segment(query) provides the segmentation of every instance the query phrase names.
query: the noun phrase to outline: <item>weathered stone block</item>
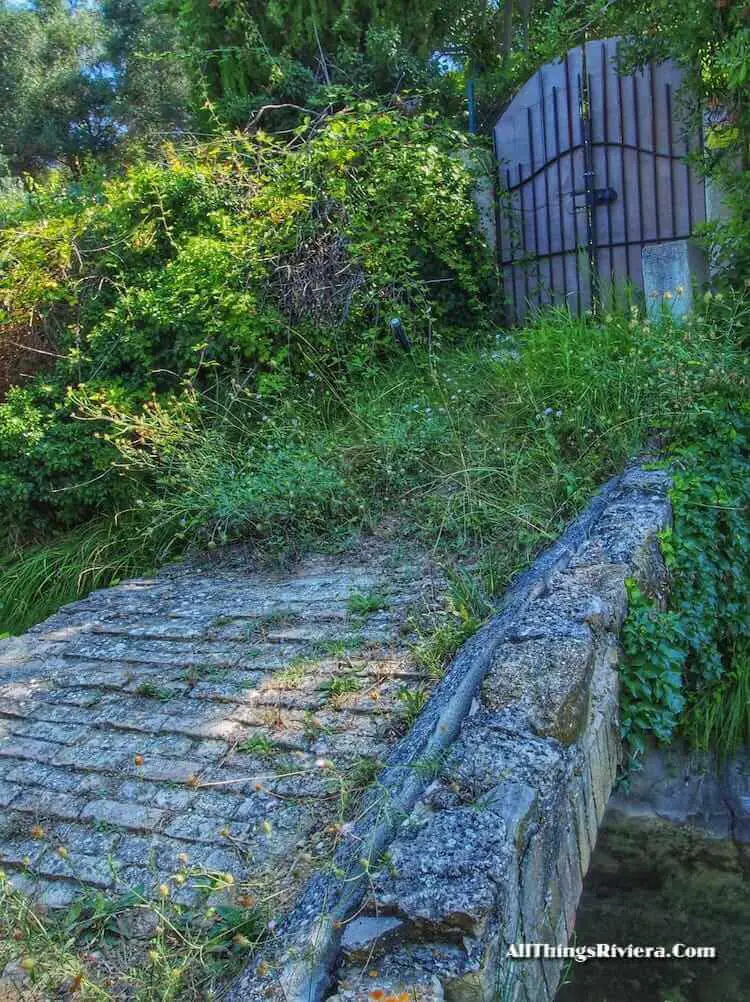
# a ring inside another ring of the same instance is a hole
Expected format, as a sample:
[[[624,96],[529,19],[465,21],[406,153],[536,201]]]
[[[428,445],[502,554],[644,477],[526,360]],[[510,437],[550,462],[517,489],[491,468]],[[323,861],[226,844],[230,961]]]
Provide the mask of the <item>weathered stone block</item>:
[[[369,963],[396,942],[404,924],[402,920],[392,916],[361,916],[346,923],[341,940],[341,947],[345,956],[352,962]]]
[[[14,737],[4,741],[0,740],[0,756],[10,758],[27,759],[44,763],[49,762],[53,759],[60,746],[42,741],[29,738]]]
[[[13,800],[13,810],[31,813],[36,816],[60,818],[66,820],[75,820],[80,814],[86,802],[86,798],[53,793],[36,789],[27,789]]]
[[[66,878],[72,881],[79,881],[101,888],[109,888],[115,883],[116,863],[110,864],[109,860],[105,857],[87,855],[73,849],[69,850],[65,847],[67,854],[64,858],[51,849],[34,866],[35,872],[45,876],[59,878]]]
[[[480,934],[488,916],[501,906],[497,893],[503,877],[513,858],[503,820],[494,811],[465,808],[440,812],[412,831],[406,822],[389,852],[391,867],[378,874],[374,881],[374,893],[378,910],[399,916],[420,927],[430,929],[448,937]]]
[[[158,829],[166,814],[158,809],[146,807],[137,804],[116,802],[109,800],[97,800],[88,804],[83,810],[81,814],[82,819],[105,822],[125,829],[148,831]]]
[[[515,707],[525,714],[535,733],[569,744],[576,740],[585,724],[589,705],[589,686],[594,664],[594,648],[592,638],[584,632],[581,636],[550,639],[531,639],[523,642],[504,644],[499,648],[482,687],[482,700],[487,709],[496,710]]]

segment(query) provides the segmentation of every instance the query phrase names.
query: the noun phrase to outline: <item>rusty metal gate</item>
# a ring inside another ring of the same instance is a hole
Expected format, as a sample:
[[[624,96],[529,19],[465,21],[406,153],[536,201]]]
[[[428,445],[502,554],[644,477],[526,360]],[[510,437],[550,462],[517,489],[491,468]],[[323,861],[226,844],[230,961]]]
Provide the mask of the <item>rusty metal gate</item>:
[[[685,159],[701,141],[681,127],[676,98],[683,76],[673,63],[656,64],[627,77],[618,74],[618,39],[592,42],[569,51],[564,59],[544,66],[517,94],[494,126],[494,145],[499,167],[498,232],[497,246],[509,323],[520,323],[530,308],[552,304],[566,304],[576,313],[610,302],[624,288],[642,289],[641,250],[645,244],[688,238],[705,218],[704,183]]]

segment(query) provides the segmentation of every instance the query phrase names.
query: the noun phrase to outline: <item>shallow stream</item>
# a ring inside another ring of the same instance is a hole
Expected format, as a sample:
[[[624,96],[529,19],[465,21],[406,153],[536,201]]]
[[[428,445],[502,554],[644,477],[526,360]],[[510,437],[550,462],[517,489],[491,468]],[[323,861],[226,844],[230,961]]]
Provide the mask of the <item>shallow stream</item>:
[[[679,828],[658,820],[607,816],[600,832],[578,911],[574,944],[579,945],[606,943],[664,946],[669,951],[675,943],[716,947],[717,959],[593,959],[571,964],[556,1002],[750,1002],[750,845],[740,846],[731,841],[711,838],[689,828]]]

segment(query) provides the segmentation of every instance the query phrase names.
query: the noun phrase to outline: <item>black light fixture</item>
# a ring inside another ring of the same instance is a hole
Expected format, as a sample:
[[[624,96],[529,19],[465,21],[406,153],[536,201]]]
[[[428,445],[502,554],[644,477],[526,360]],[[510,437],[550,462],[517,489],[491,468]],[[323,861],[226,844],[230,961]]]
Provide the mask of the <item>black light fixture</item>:
[[[395,317],[390,320],[390,327],[398,344],[406,351],[410,351],[412,347],[412,343],[406,334],[401,321],[399,317]]]

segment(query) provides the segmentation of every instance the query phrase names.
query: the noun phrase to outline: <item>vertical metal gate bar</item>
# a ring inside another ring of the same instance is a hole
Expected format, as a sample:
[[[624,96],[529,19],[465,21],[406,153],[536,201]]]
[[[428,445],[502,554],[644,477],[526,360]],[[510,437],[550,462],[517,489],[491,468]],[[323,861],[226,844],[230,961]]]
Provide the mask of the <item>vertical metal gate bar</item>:
[[[499,173],[499,162],[496,131],[493,127],[492,134],[493,158],[493,182],[496,250],[495,257],[498,284],[502,284],[502,302],[503,320],[507,325],[508,317],[506,299],[505,278],[502,271],[504,256],[502,208],[500,198],[499,185],[496,180]]]
[[[658,169],[657,158],[656,102],[654,67],[652,61],[649,65],[649,82],[651,117],[651,136],[653,156],[652,155],[653,171],[654,195],[654,208],[656,227],[656,234],[657,240],[661,239],[661,234]]]
[[[558,209],[562,274],[564,305],[568,306],[567,299],[567,260],[564,221],[564,215],[562,191],[562,174],[558,101],[558,88],[554,85],[552,89],[553,101],[553,116],[555,140],[555,153],[558,197]]]
[[[528,251],[526,237],[526,220],[524,200],[524,190],[522,170],[522,164],[518,163],[517,167],[518,173],[518,187],[520,202],[521,236],[522,254],[522,263],[524,290],[524,316],[528,308],[529,298],[528,263]]]
[[[692,180],[692,171],[688,160],[686,159],[685,165],[686,171],[687,192],[688,222],[689,230],[692,234],[693,224]],[[689,158],[691,153],[690,142],[690,134],[686,131],[685,136],[686,158]]]
[[[630,242],[630,222],[629,217],[625,162],[626,153],[623,145],[625,141],[624,120],[623,78],[619,71],[619,42],[616,48],[615,56],[617,69],[617,84],[619,131],[621,148],[620,155],[621,181],[623,204],[624,237],[626,242]],[[629,286],[631,281],[630,248],[626,246],[625,251],[626,273],[626,280]]]
[[[602,95],[603,105],[603,136],[604,146],[605,188],[610,189],[610,175],[609,122],[608,83],[608,71],[607,44],[602,42],[601,52]],[[613,241],[612,230],[612,216],[611,203],[609,198],[606,203],[607,225],[608,255],[609,270],[608,270],[610,294],[613,294],[615,282],[614,271],[614,252],[611,245]]]
[[[670,84],[666,82],[665,87],[665,91],[667,111],[667,136],[670,153],[670,173],[669,177],[671,225],[672,239],[675,239],[677,235],[677,226],[675,192],[674,153],[672,109],[672,96]]]
[[[635,128],[635,137],[637,168],[637,183],[638,217],[639,238],[642,243],[644,239],[643,220],[643,209],[641,148],[641,142],[639,118],[639,106],[638,97],[637,74],[635,73],[631,75],[632,82],[633,104],[633,116]]]
[[[532,112],[530,106],[527,110],[527,120],[529,144],[531,162],[530,169],[532,204],[534,249],[536,257],[537,292],[537,299],[540,295],[541,285],[541,263],[540,254],[542,253],[539,242],[538,221],[535,169],[536,168],[535,151],[533,132]]]
[[[574,143],[573,128],[573,117],[571,103],[571,85],[569,56],[567,52],[564,60],[565,74],[565,95],[568,126],[568,137],[569,141],[568,154],[570,158],[570,170],[573,192],[575,189],[575,154],[573,150]],[[581,288],[579,259],[578,255],[579,245],[578,220],[574,194],[571,195],[574,237],[573,260],[576,282],[576,312],[581,314]]]
[[[513,304],[513,311],[514,319],[517,323],[519,319],[518,313],[516,287],[516,267],[515,263],[516,253],[516,248],[514,245],[514,237],[511,229],[509,236],[511,259],[511,284]],[[511,175],[510,168],[506,168],[506,189],[509,193],[509,203],[508,207],[509,215],[509,224],[512,228],[513,222],[512,217],[513,201],[513,197],[510,193],[511,183]]]
[[[594,208],[595,198],[593,152],[591,142],[591,113],[590,92],[585,43],[582,47],[583,59],[582,73],[578,75],[579,113],[583,144],[585,212],[586,228],[586,246],[589,269],[589,285],[590,307],[595,313],[599,307],[599,282],[596,255],[596,241],[594,229]]]
[[[546,104],[544,90],[544,79],[543,72],[539,71],[540,106],[541,110],[543,154],[545,163],[549,163],[549,155],[546,122]],[[550,204],[549,181],[549,171],[544,169],[544,188],[547,242],[547,253],[552,254],[551,208]],[[555,301],[554,260],[550,257],[548,262],[549,266],[550,293],[553,306]]]

